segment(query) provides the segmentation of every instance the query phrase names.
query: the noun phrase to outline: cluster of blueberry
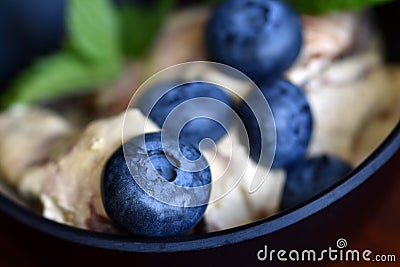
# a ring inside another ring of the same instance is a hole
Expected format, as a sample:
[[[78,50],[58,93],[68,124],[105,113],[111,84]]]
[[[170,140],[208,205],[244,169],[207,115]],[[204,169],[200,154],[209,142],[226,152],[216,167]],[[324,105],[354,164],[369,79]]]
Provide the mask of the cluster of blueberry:
[[[277,139],[275,156],[272,167],[287,169],[287,177],[280,208],[285,209],[298,205],[327,188],[336,182],[352,169],[349,165],[337,157],[330,155],[325,155],[307,159],[306,154],[312,133],[312,114],[305,95],[301,89],[281,77],[282,73],[295,61],[301,49],[302,41],[302,31],[300,22],[297,15],[290,6],[283,1],[247,0],[232,0],[224,3],[217,8],[209,22],[206,31],[206,45],[211,58],[216,61],[232,66],[240,70],[254,80],[269,104],[274,118]],[[245,125],[249,135],[250,147],[250,156],[261,163],[266,160],[260,157],[261,149],[268,149],[270,140],[261,138],[263,132],[271,131],[271,124],[257,121],[252,110],[258,106],[252,104],[257,95],[253,90],[238,108],[238,113]]]
[[[224,127],[230,123],[229,109],[221,109],[221,102],[227,107],[232,107],[232,102],[228,95],[220,88],[209,83],[201,82],[185,83],[171,89],[172,85],[167,82],[159,84],[149,89],[138,101],[138,108],[162,129],[162,132],[150,133],[132,138],[116,151],[108,161],[103,172],[102,187],[102,195],[104,206],[109,217],[122,228],[134,234],[148,236],[173,236],[188,232],[200,221],[206,209],[211,189],[211,174],[208,162],[204,158],[197,147],[203,139],[208,138],[215,143],[223,137],[227,132]]]
[[[170,90],[170,85],[164,83],[153,87],[141,97],[138,107],[154,121],[163,131],[173,136],[179,136],[179,148],[183,156],[202,165],[205,161],[196,147],[205,138],[211,139],[215,143],[226,134],[230,119],[230,108],[235,108],[247,131],[251,158],[263,165],[268,159],[261,157],[263,150],[275,150],[275,157],[272,164],[272,168],[286,168],[287,178],[282,201],[282,208],[288,208],[300,203],[329,186],[351,169],[345,163],[335,157],[327,156],[305,159],[312,132],[312,114],[305,95],[302,90],[282,77],[282,73],[295,61],[300,51],[302,42],[302,30],[298,16],[285,2],[274,0],[230,0],[218,6],[213,13],[205,32],[205,42],[211,60],[226,64],[240,70],[254,81],[269,104],[275,122],[259,122],[254,115],[254,109],[264,109],[253,102],[259,94],[253,91],[236,106],[224,90],[212,84],[203,82],[184,83]],[[182,170],[182,161],[173,151],[165,149],[164,141],[172,143],[174,138],[163,140],[161,133],[152,133],[131,139],[112,156],[104,170],[102,185],[103,202],[107,213],[118,225],[132,233],[147,236],[170,236],[185,233],[196,225],[202,217],[207,204],[200,200],[197,205],[193,205],[193,198],[203,200],[209,196],[210,190],[211,177],[209,168],[202,168],[195,171]],[[171,199],[179,199],[181,205],[172,205],[150,196],[140,184],[142,178],[153,187],[150,191],[161,191],[166,181],[180,187],[204,187],[205,192],[195,194],[190,190],[165,189]],[[269,139],[260,137],[269,135],[276,130],[276,144]]]

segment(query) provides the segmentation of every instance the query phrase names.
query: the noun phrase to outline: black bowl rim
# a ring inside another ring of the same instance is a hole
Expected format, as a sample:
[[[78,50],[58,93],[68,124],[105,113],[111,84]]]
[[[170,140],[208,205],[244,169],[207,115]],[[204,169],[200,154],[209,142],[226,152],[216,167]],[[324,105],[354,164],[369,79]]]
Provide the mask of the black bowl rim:
[[[345,196],[358,186],[364,182],[388,161],[400,148],[400,121],[395,128],[380,146],[365,160],[342,180],[307,202],[297,207],[279,213],[272,216],[246,225],[212,233],[169,238],[145,238],[133,236],[124,236],[88,231],[52,221],[45,218],[21,206],[4,196],[0,194],[0,211],[30,227],[58,238],[87,246],[119,251],[138,252],[179,252],[200,250],[214,248],[237,243],[267,235],[292,225],[322,210]]]

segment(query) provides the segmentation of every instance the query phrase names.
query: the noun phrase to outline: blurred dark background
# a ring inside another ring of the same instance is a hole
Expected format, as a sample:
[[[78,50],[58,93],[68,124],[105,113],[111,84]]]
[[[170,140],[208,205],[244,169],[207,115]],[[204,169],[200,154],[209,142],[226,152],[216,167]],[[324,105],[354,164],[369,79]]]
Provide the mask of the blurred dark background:
[[[64,22],[65,14],[65,0],[2,0],[0,3],[0,93],[7,85],[18,73],[22,69],[32,63],[35,58],[55,50],[61,46],[65,32]]]
[[[397,0],[383,5],[378,6],[373,9],[374,14],[377,25],[381,31],[385,46],[386,60],[392,62],[400,62],[400,32],[399,28],[400,22],[400,1]]]

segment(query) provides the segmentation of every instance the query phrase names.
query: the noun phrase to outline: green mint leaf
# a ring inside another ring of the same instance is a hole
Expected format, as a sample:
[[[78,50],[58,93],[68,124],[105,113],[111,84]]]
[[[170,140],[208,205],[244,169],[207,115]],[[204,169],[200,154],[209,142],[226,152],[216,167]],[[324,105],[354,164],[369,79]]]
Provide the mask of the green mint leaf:
[[[133,58],[142,56],[146,53],[161,25],[169,12],[176,2],[176,0],[165,0],[161,1],[155,1],[155,4],[148,7],[137,5],[125,5],[121,7],[119,11],[120,33],[123,53],[127,56]]]
[[[88,64],[83,62],[81,58],[73,54],[61,52],[45,58],[38,61],[29,69],[21,74],[19,78],[2,96],[0,106],[5,108],[15,102],[26,103],[32,102],[40,100],[44,100],[92,89],[94,86],[103,84],[116,76],[120,71],[120,65],[115,62],[110,62],[104,65],[96,64]]]
[[[115,9],[110,0],[69,0],[67,14],[67,23],[69,42],[70,47],[78,54],[87,60],[94,61],[105,61],[119,57],[120,51],[120,47],[118,35],[118,21],[116,15]]]
[[[301,13],[312,14],[319,14],[336,11],[343,10],[349,10],[365,8],[369,7],[373,5],[380,4],[388,2],[393,0],[288,0],[295,8],[295,9]]]

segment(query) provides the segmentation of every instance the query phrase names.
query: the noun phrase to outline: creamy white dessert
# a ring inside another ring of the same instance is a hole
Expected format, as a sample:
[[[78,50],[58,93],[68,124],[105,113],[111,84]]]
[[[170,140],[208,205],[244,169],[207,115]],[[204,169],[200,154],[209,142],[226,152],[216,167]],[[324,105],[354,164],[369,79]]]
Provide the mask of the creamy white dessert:
[[[48,154],[42,158],[42,163],[23,165],[18,173],[3,173],[10,183],[16,187],[21,195],[28,199],[35,198],[41,200],[43,216],[58,222],[96,231],[109,232],[117,231],[107,217],[102,205],[100,189],[100,183],[102,168],[109,157],[122,144],[123,120],[130,121],[134,127],[127,127],[124,133],[126,139],[143,133],[144,129],[151,131],[159,131],[157,127],[151,124],[145,126],[146,119],[139,110],[133,109],[111,118],[97,120],[90,124],[80,133],[75,138],[73,142],[67,142],[62,146],[54,143],[47,146],[48,151],[58,148],[58,153],[54,155]],[[220,177],[224,182],[218,187],[213,187],[212,194],[219,194],[221,190],[228,193],[227,187],[230,191],[227,196],[216,202],[211,204],[205,216],[208,223],[207,227],[210,231],[239,225],[277,212],[284,175],[282,171],[274,171],[270,173],[267,180],[256,193],[249,195],[249,184],[254,177],[255,163],[250,163],[238,185],[230,189],[230,181],[235,181],[238,174],[242,171],[240,163],[247,161],[248,157],[244,149],[238,149],[235,153],[234,161],[230,161],[226,154],[231,146],[226,138],[219,143],[217,148],[219,152],[215,157],[211,157],[213,151],[205,151],[206,155],[210,155],[210,166],[213,177]],[[41,133],[47,129],[57,129],[61,124],[64,136],[58,136],[59,141],[69,136],[73,131],[71,126],[63,120],[60,116],[36,107],[17,106],[2,114],[2,126],[12,122],[20,126],[14,129],[15,133],[26,134]],[[20,159],[29,160],[34,160],[36,148],[14,140],[13,128],[0,128],[7,129],[8,135],[3,135],[0,145],[15,142],[20,145],[16,147],[18,152],[25,151],[17,156],[3,153],[2,158],[9,162]],[[40,144],[49,140],[51,131],[39,135],[33,141]],[[230,134],[231,142],[235,143],[234,147],[242,146],[235,134]],[[40,114],[41,122],[34,121],[32,115]],[[231,207],[239,208],[246,212],[232,212]],[[33,122],[26,124],[22,123],[27,119]],[[2,170],[9,170],[8,166],[3,166]],[[21,140],[28,140],[27,136],[23,136]],[[54,130],[53,134],[60,132]]]

